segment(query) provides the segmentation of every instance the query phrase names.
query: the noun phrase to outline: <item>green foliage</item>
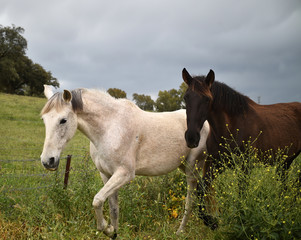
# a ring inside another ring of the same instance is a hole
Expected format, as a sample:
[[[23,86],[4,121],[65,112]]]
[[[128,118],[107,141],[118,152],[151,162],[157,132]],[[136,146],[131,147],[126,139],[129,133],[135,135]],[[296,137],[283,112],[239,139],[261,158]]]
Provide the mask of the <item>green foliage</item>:
[[[144,110],[153,111],[154,109],[159,112],[168,111],[174,111],[180,109],[185,108],[185,103],[183,99],[185,93],[187,88],[187,86],[185,82],[183,82],[180,86],[178,90],[174,89],[173,89],[166,91],[159,91],[158,96],[156,102],[152,100],[150,96],[147,95],[134,93],[133,95],[133,99],[138,106],[142,109]]]
[[[237,148],[232,148],[230,144],[226,143],[224,147],[226,152],[221,155],[223,162],[218,169],[214,169],[215,177],[213,184],[215,193],[214,195],[216,206],[218,210],[215,214],[218,219],[220,227],[216,233],[217,239],[297,239],[301,239],[301,185],[300,181],[301,157],[293,163],[288,172],[284,176],[280,170],[287,157],[286,151],[279,151],[273,155],[270,151],[267,158],[271,160],[271,158],[277,159],[274,165],[267,164],[263,159],[259,157],[257,150],[253,148],[250,142],[245,144],[245,150],[242,151]],[[231,139],[225,142],[232,142],[235,140]]]
[[[118,99],[119,98],[127,98],[126,92],[120,89],[116,88],[109,88],[107,91],[110,95]]]
[[[0,24],[0,91],[3,92],[17,94],[36,96],[42,96],[43,92],[43,84],[52,85],[55,87],[59,87],[59,83],[58,83],[56,78],[53,77],[50,71],[46,71],[41,65],[35,63],[31,60],[25,55],[27,47],[27,40],[21,35],[24,33],[24,29],[20,27],[15,27],[14,25],[11,27],[4,27]]]
[[[149,111],[153,111],[154,109],[155,103],[151,98],[151,97],[147,95],[134,93],[133,95],[133,99],[138,107],[139,107],[143,110]]]
[[[183,99],[184,95],[186,91],[187,87],[186,82],[185,84],[184,82],[180,85],[179,90],[173,89],[166,91],[159,91],[157,100],[156,101],[156,109],[158,112],[169,111],[173,111],[185,108],[185,103]]]
[[[27,48],[27,41],[21,34],[25,33],[23,28],[12,25],[12,27],[4,27],[0,24],[0,59],[4,58],[5,57],[14,58],[25,55],[25,52]]]
[[[188,87],[188,85],[184,82],[183,81],[179,87],[178,93],[181,99],[182,99],[181,106],[183,109],[185,106],[184,96]]]
[[[156,101],[156,108],[158,112],[169,111],[173,111],[177,110],[181,108],[181,105],[182,99],[179,93],[176,89],[172,89],[168,91],[159,91],[157,100]]]

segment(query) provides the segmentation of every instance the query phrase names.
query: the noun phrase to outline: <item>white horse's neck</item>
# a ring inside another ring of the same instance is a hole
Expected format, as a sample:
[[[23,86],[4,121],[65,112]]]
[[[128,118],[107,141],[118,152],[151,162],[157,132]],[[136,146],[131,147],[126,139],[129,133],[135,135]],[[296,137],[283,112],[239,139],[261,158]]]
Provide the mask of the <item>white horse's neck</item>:
[[[129,108],[134,110],[139,108],[131,102],[127,100],[115,99],[105,92],[94,90],[84,90],[82,93],[83,106],[83,111],[78,114],[78,129],[88,137],[91,142],[95,145],[100,142],[100,138],[104,135],[111,125],[114,122],[124,114],[120,113],[127,111],[127,114]]]

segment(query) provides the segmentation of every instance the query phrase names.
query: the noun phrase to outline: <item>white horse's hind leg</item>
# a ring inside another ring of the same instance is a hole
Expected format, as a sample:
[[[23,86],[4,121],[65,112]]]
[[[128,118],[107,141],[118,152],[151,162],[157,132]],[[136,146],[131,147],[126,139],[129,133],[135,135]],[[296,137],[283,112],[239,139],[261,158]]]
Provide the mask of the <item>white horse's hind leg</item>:
[[[120,170],[114,173],[111,177],[105,184],[103,188],[95,195],[93,202],[93,206],[95,210],[97,221],[97,228],[99,231],[103,231],[107,236],[112,237],[115,235],[114,227],[110,225],[108,225],[107,221],[104,219],[103,214],[103,207],[104,203],[108,197],[114,194],[116,194],[118,189],[130,181],[134,178],[134,174],[132,174],[128,171],[124,169],[120,169]],[[113,201],[114,200],[111,200],[111,205]]]

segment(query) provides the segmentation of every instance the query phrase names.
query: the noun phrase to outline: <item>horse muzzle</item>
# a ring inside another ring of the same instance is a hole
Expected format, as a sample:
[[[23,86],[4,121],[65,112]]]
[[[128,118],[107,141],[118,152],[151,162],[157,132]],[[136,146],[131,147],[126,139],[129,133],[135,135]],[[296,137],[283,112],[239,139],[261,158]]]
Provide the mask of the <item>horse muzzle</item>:
[[[41,162],[42,160],[42,165],[48,170],[53,171],[57,170],[59,165],[59,158],[51,157],[49,158],[45,161],[44,162],[42,158]]]
[[[200,139],[200,133],[197,131],[192,131],[188,129],[185,133],[185,138],[187,146],[187,147],[191,148],[195,148],[198,147]]]

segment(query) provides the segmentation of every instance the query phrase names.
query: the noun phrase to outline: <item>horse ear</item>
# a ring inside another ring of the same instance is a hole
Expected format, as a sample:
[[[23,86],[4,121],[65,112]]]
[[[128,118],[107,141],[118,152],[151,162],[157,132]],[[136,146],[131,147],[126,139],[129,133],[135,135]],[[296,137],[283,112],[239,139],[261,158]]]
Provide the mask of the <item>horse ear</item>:
[[[72,95],[70,91],[66,90],[64,90],[63,96],[63,100],[68,103],[69,102],[72,100]]]
[[[210,69],[210,70],[206,77],[205,81],[206,83],[209,87],[210,89],[215,79],[215,75],[214,71]]]
[[[52,94],[54,94],[52,90],[50,85],[44,85],[44,94],[48,100],[49,99],[54,95]]]
[[[182,77],[185,83],[189,86],[192,82],[193,79],[186,69],[185,67],[182,71]]]

